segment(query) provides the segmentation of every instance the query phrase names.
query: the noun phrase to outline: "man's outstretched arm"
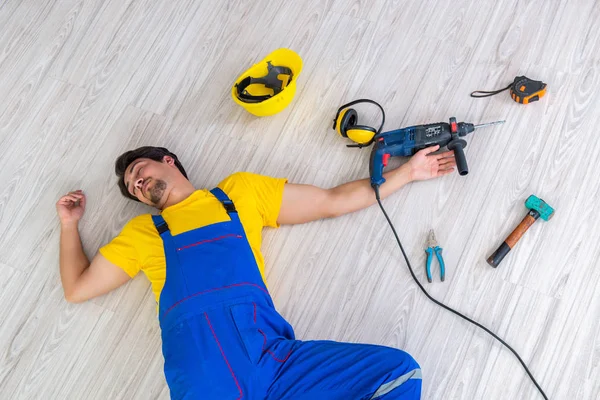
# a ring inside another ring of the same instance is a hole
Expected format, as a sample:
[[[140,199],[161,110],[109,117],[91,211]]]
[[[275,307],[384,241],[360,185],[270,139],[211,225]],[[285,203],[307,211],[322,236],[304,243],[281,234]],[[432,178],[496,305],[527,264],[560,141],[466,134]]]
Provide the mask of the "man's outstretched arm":
[[[60,273],[65,297],[68,302],[78,303],[102,295],[120,286],[131,279],[122,269],[110,262],[99,253],[94,257],[91,264],[83,250],[77,225],[85,210],[85,195],[80,191],[75,191],[60,198],[56,205],[57,210],[61,223],[60,246]]]
[[[285,184],[282,203],[277,222],[281,224],[299,224],[325,218],[335,217],[366,208],[377,202],[369,178],[346,183],[330,189],[324,189],[311,185]],[[431,154],[439,149],[439,145],[421,150],[412,157],[410,161],[398,168],[384,174],[386,181],[380,188],[380,197],[384,198],[395,192],[408,183],[417,180],[431,179],[451,173],[454,169],[455,163],[453,152],[447,152],[439,154]]]

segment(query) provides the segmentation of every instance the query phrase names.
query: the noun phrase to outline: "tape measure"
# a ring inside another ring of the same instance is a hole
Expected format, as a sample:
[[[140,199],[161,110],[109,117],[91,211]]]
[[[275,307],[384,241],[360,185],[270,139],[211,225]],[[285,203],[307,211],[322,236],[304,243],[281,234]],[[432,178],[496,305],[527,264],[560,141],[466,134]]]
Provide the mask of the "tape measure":
[[[514,81],[506,87],[502,89],[494,91],[475,91],[471,93],[471,97],[479,98],[492,96],[508,89],[510,89],[511,98],[515,101],[522,104],[527,104],[538,100],[546,94],[546,83],[533,80],[524,76],[519,76],[514,79]]]

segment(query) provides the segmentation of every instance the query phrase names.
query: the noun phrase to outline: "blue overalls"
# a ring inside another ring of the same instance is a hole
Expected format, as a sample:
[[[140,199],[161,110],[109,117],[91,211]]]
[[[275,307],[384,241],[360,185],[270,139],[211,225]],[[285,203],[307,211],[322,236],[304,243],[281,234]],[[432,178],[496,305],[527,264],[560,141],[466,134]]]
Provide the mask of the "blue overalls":
[[[421,370],[412,357],[403,351],[382,346],[342,343],[330,341],[295,341],[293,329],[276,310],[262,278],[234,205],[223,191],[217,188],[210,192],[219,199],[227,211],[230,220],[203,227],[173,236],[161,215],[153,216],[154,223],[163,241],[167,267],[165,284],[160,296],[159,315],[162,337],[165,376],[173,399],[292,399],[296,400],[375,399],[419,399],[421,389]]]

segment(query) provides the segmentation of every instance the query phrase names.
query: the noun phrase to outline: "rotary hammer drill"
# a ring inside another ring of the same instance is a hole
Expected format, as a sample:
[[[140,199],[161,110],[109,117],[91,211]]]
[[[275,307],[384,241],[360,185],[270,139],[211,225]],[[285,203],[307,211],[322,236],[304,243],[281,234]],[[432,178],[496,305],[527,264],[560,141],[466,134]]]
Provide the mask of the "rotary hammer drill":
[[[461,138],[481,127],[504,123],[506,121],[499,121],[476,125],[464,122],[456,123],[456,117],[451,117],[449,123],[444,122],[413,126],[381,133],[374,137],[374,146],[370,159],[370,171],[371,185],[378,187],[385,182],[383,175],[383,169],[387,166],[389,158],[397,156],[411,156],[420,150],[431,146],[438,145],[454,151],[458,172],[462,175],[468,174],[468,166],[463,149],[466,145],[466,141]]]
[[[468,167],[463,149],[466,145],[466,141],[461,138],[481,127],[504,123],[505,120],[476,125],[464,122],[457,123],[453,116],[448,123],[437,123],[413,126],[386,132],[382,132],[385,121],[385,111],[379,103],[369,99],[358,99],[343,105],[338,109],[333,122],[333,129],[341,136],[349,139],[357,144],[346,146],[362,148],[375,144],[370,157],[370,176],[371,184],[377,195],[379,186],[384,183],[383,170],[387,165],[390,158],[397,156],[411,156],[423,148],[438,145],[454,151],[458,172],[462,175],[468,174]],[[381,110],[382,120],[378,129],[365,125],[359,124],[357,111],[348,107],[360,103],[368,103],[376,105]]]

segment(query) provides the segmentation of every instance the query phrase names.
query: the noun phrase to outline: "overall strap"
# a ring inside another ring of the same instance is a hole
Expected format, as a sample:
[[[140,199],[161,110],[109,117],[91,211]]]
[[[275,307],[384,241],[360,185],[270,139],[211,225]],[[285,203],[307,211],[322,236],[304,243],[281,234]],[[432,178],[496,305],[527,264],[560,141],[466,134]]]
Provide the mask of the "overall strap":
[[[176,246],[173,237],[167,224],[162,215],[152,215],[152,219],[157,230],[160,236],[163,241],[164,250],[167,261],[172,260],[177,260],[176,251]]]
[[[163,215],[152,215],[152,219],[157,230],[160,236],[164,238],[163,234],[166,232],[170,233],[169,228],[166,222],[162,216]]]
[[[224,206],[231,220],[236,222],[240,222],[239,218],[238,213],[233,202],[227,195],[224,191],[217,187],[210,191]]]

